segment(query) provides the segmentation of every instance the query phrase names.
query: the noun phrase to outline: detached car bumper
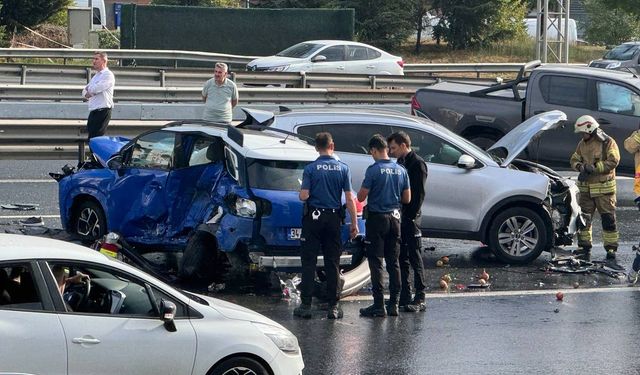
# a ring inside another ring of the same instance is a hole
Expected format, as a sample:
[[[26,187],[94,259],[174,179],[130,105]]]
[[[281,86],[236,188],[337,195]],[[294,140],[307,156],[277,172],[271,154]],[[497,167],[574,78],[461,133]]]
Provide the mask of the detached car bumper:
[[[253,255],[253,254],[249,257],[261,268],[301,268],[302,266],[300,256],[279,256]],[[351,265],[352,261],[352,255],[340,255],[340,266],[346,266]],[[317,264],[321,267],[324,263],[324,259],[323,256],[318,256],[318,260]]]

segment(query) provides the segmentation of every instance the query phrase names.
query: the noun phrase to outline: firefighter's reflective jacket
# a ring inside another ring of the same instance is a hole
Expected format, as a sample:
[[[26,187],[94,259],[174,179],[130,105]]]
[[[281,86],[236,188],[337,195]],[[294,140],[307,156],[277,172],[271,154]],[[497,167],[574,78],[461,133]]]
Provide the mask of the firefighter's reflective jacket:
[[[592,197],[616,193],[615,168],[619,165],[620,157],[619,149],[614,139],[605,134],[599,128],[588,141],[581,140],[570,160],[571,167],[577,171],[581,171],[581,166],[588,165],[593,165],[596,171],[590,174],[577,183],[581,193],[588,193]]]

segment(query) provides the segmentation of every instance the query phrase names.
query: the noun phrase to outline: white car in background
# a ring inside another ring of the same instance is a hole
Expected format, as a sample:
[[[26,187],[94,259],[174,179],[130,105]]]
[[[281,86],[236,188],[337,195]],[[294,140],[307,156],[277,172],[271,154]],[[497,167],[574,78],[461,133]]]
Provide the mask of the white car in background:
[[[290,47],[275,55],[256,59],[247,64],[247,71],[295,72],[334,73],[380,75],[403,75],[404,62],[401,57],[392,55],[375,47],[362,43],[338,40],[317,40],[303,42]]]
[[[137,269],[93,250],[69,243],[50,239],[18,235],[0,234],[0,324],[2,335],[0,350],[0,372],[31,374],[87,374],[102,375],[123,374],[152,375],[195,374],[208,375],[231,374],[300,374],[304,366],[297,338],[281,325],[253,311],[224,301],[180,291]],[[59,292],[55,276],[76,275],[76,271],[88,275],[88,281],[66,284],[63,295]]]

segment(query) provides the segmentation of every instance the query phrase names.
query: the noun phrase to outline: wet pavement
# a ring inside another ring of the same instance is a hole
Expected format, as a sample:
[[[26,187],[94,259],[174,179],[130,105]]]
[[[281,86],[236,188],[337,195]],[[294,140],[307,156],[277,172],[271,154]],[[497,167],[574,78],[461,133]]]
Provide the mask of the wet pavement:
[[[298,337],[306,364],[304,374],[517,374],[640,374],[640,357],[638,353],[638,327],[640,323],[640,294],[638,288],[607,288],[595,290],[566,290],[563,302],[556,301],[555,291],[542,294],[515,294],[496,292],[482,292],[453,296],[429,295],[427,312],[421,313],[403,313],[398,317],[376,318],[360,318],[357,309],[367,306],[369,301],[342,302],[345,316],[341,321],[326,320],[324,311],[315,311],[314,318],[308,320],[292,317],[293,305],[279,300],[253,296],[242,296],[226,299],[249,307],[281,323]]]

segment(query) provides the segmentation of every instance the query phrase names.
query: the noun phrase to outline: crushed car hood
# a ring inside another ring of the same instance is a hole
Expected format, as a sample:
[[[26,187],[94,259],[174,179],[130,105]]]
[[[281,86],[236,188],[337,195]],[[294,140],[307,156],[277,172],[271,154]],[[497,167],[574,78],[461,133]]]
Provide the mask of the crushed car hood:
[[[124,137],[117,137],[101,136],[92,138],[89,142],[89,146],[92,152],[95,157],[103,166],[107,167],[107,161],[115,154],[125,145],[131,140]]]
[[[534,139],[545,131],[558,128],[568,119],[566,115],[563,111],[554,110],[537,115],[530,118],[513,129],[487,150],[488,153],[502,157],[505,153],[500,151],[506,151],[506,154],[501,163],[502,168],[508,166],[530,143]]]

